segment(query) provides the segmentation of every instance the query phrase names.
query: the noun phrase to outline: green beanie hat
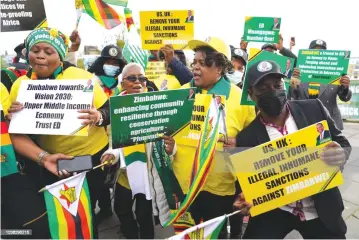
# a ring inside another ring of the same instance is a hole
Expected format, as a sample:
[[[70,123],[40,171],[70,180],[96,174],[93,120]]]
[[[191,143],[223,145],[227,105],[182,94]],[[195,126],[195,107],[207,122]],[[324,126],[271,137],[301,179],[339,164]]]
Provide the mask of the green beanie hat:
[[[55,49],[58,53],[62,61],[63,60],[64,60],[68,50],[68,47],[69,41],[67,36],[56,29],[54,28],[41,28],[34,30],[30,33],[26,39],[25,44],[25,45],[27,52],[26,57],[28,60],[28,56],[29,52],[34,45],[38,43],[47,43],[54,47]]]

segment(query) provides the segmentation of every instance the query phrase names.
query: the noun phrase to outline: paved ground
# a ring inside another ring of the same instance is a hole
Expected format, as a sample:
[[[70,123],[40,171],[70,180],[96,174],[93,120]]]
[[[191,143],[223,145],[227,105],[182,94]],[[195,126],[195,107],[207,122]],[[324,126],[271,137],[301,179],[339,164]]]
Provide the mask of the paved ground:
[[[348,162],[344,170],[345,183],[340,188],[344,201],[345,209],[343,215],[348,227],[348,231],[346,237],[349,239],[359,239],[359,123],[352,123],[346,122],[344,133],[348,138],[353,148],[350,160]],[[117,217],[113,214],[112,218],[108,219],[101,224],[99,228],[100,234],[100,238],[105,239],[118,239],[122,236],[118,235],[120,227]],[[170,237],[174,234],[172,228],[165,228],[155,227],[155,237],[161,239]],[[290,239],[301,239],[300,233],[294,231],[285,238]]]

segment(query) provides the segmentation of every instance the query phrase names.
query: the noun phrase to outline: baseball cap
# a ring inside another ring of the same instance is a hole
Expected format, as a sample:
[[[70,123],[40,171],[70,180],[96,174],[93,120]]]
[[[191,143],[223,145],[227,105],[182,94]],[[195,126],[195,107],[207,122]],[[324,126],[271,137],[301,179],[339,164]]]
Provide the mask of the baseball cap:
[[[231,50],[231,54],[232,58],[239,58],[243,59],[246,64],[248,60],[248,56],[246,52],[239,48],[234,48]]]
[[[101,52],[101,57],[107,58],[111,58],[119,60],[123,60],[122,55],[122,53],[121,48],[115,45],[106,45]]]
[[[264,44],[261,48],[261,50],[263,50],[267,48],[271,48],[275,50],[277,50],[274,44],[266,43],[268,44]]]
[[[248,86],[254,86],[260,82],[263,78],[270,75],[274,75],[279,77],[281,78],[285,78],[286,76],[281,71],[280,67],[276,62],[268,60],[269,61],[265,60],[266,61],[260,61],[251,66],[248,70],[247,74],[247,78]]]
[[[229,59],[231,58],[231,51],[229,45],[226,44],[222,39],[215,37],[208,37],[205,41],[197,40],[192,40],[188,42],[188,47],[193,50],[194,50],[200,47],[206,46],[211,48],[214,50],[223,54]]]
[[[309,49],[313,49],[317,46],[318,46],[326,50],[327,49],[327,45],[325,41],[320,39],[316,39],[318,40],[313,40],[310,44]]]

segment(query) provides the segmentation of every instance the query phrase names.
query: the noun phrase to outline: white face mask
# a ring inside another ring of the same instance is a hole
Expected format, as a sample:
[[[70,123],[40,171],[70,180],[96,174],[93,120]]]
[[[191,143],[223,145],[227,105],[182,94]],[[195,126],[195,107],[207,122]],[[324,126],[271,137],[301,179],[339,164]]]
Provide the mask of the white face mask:
[[[242,81],[242,78],[244,74],[243,72],[236,70],[235,71],[233,74],[228,74],[227,76],[230,80],[232,83],[236,85]]]

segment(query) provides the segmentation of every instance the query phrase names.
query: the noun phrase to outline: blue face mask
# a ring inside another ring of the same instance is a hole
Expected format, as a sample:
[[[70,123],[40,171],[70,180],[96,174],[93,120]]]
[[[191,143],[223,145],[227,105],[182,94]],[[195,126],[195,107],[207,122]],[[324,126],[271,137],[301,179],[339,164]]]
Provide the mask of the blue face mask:
[[[115,75],[119,73],[120,67],[111,65],[104,64],[103,67],[103,69],[106,75],[110,77],[114,77]]]

